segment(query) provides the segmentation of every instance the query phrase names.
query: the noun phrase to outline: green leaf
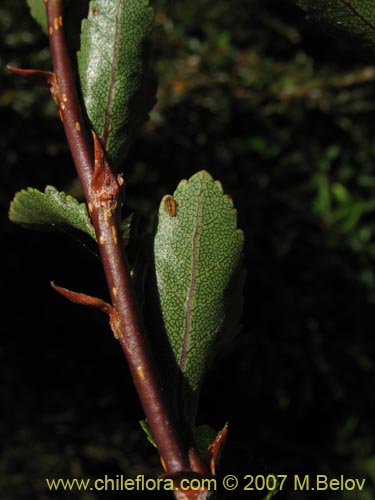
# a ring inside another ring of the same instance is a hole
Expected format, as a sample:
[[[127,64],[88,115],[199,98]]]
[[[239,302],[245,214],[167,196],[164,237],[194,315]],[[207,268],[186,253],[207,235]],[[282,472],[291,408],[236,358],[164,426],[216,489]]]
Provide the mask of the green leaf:
[[[78,63],[81,86],[87,113],[93,128],[101,140],[112,168],[116,168],[126,155],[135,128],[145,120],[155,101],[155,80],[149,67],[146,46],[146,40],[153,22],[154,12],[147,0],[91,0],[88,18],[82,22],[81,46],[78,56]]]
[[[57,191],[53,186],[47,186],[44,193],[34,188],[28,188],[17,193],[10,206],[9,217],[11,221],[26,227],[37,229],[63,230],[67,228],[73,228],[84,232],[96,240],[95,232],[90,222],[90,220],[85,203],[80,203],[74,198],[62,192]]]
[[[156,448],[157,446],[148,423],[146,419],[144,419],[139,421],[140,425],[142,429],[145,433],[149,442]]]
[[[206,368],[214,353],[222,330],[227,326],[226,317],[229,313],[227,292],[239,267],[243,248],[244,236],[242,231],[237,228],[237,215],[230,198],[224,194],[220,183],[216,181],[204,170],[196,174],[188,181],[181,181],[173,196],[165,196],[160,204],[158,224],[154,245],[155,272],[160,301],[161,314],[169,346],[173,354],[173,366],[167,366],[166,382],[173,394],[173,399],[181,414],[190,423],[194,419],[199,390]]]
[[[39,24],[45,34],[48,34],[48,27],[46,11],[45,5],[43,1],[44,0],[27,0],[27,3],[30,9],[30,12],[35,21]]]
[[[309,18],[327,25],[337,31],[343,32],[349,35],[357,41],[363,47],[375,53],[375,2],[372,0],[297,0],[298,5],[307,12]]]

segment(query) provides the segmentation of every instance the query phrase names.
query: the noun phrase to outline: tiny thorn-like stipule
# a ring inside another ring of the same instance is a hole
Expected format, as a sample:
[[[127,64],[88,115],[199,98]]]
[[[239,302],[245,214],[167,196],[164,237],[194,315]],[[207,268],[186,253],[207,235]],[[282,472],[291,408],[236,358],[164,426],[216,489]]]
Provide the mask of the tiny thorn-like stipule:
[[[103,300],[99,298],[87,295],[79,292],[75,292],[57,285],[51,280],[51,285],[53,289],[66,298],[72,302],[78,304],[99,309],[109,315],[110,321],[110,325],[113,332],[115,338],[118,339],[119,337],[119,329],[120,323],[118,314],[115,308]]]
[[[16,75],[43,85],[49,87],[53,83],[55,83],[56,79],[55,73],[47,71],[35,69],[30,69],[20,68],[14,67],[10,65],[6,65],[7,70]]]
[[[59,92],[57,79],[55,73],[43,70],[33,69],[18,68],[8,65],[7,66],[8,71],[9,71],[15,75],[19,76],[32,82],[36,84],[41,85],[49,89],[53,98],[55,102],[59,105]]]
[[[228,423],[226,423],[222,429],[218,433],[214,440],[208,448],[206,455],[207,462],[209,463],[211,475],[215,476],[216,472],[216,464],[220,453],[227,439],[228,429]]]
[[[103,300],[99,298],[87,295],[87,294],[76,292],[70,290],[57,285],[52,281],[50,283],[53,289],[66,298],[71,301],[75,303],[91,307],[97,308],[109,314],[111,312],[112,306]]]

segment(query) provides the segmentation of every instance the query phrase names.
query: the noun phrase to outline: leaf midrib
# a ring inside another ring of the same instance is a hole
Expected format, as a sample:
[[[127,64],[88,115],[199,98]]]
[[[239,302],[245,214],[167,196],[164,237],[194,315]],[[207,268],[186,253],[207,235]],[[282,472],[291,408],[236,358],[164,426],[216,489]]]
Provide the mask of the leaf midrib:
[[[188,347],[189,335],[191,330],[192,310],[192,305],[195,294],[196,287],[198,251],[198,241],[200,230],[201,207],[202,193],[202,184],[200,187],[197,210],[195,220],[195,226],[193,238],[193,255],[192,266],[191,283],[189,288],[188,297],[186,308],[184,327],[183,343],[181,353],[179,366],[182,372],[184,372],[188,354]]]
[[[360,13],[349,1],[345,0],[339,0],[348,10],[352,12],[352,14],[356,16],[362,23],[373,30],[375,30],[375,25],[373,24]]]

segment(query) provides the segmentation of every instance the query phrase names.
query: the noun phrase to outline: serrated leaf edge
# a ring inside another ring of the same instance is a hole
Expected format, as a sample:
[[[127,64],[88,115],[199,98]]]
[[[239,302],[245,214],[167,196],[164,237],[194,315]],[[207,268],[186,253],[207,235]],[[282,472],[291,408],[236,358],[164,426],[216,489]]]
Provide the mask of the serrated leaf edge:
[[[66,206],[70,203],[80,210],[82,216],[86,217],[87,230],[85,231],[72,225],[74,229],[82,231],[88,233],[96,242],[96,237],[94,229],[91,225],[91,223],[85,203],[79,203],[74,197],[56,189],[53,185],[46,185],[44,192],[36,188],[30,187],[21,190],[16,193],[10,205],[8,214],[11,221],[15,223],[20,223],[14,213],[16,204],[20,196],[26,194],[33,194],[44,195],[53,198],[56,202]]]

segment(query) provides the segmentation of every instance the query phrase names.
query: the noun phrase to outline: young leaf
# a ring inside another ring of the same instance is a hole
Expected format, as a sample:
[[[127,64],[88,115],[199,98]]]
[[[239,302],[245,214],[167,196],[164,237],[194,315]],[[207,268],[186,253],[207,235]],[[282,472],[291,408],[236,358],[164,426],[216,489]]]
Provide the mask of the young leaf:
[[[174,358],[173,366],[168,366],[167,384],[174,393],[174,402],[178,407],[182,417],[191,422],[194,418],[200,385],[208,363],[213,355],[219,334],[226,325],[227,299],[226,293],[234,274],[238,269],[243,248],[244,236],[242,231],[237,228],[236,211],[230,198],[224,195],[221,184],[213,179],[206,171],[201,171],[187,181],[181,181],[173,196],[164,196],[159,211],[159,219],[154,245],[155,272],[160,301],[160,305],[165,331]]]
[[[157,448],[154,437],[153,436],[148,423],[146,419],[144,419],[139,421],[140,425],[142,429],[145,433],[148,441],[156,448]]]
[[[11,221],[26,227],[37,229],[46,229],[55,230],[69,228],[73,228],[84,232],[96,240],[95,231],[91,224],[85,203],[80,204],[75,198],[58,191],[52,186],[47,186],[44,193],[34,188],[29,188],[26,190],[22,190],[16,194],[10,206],[9,217]]]
[[[346,33],[359,42],[361,46],[369,50],[373,53],[375,52],[375,2],[372,0],[297,0],[297,4],[306,11],[309,17],[315,20],[327,25],[336,31],[340,31]]]
[[[45,34],[48,34],[48,27],[46,11],[45,4],[42,0],[27,0],[27,3],[30,9],[30,12],[35,21],[38,23]]]
[[[134,129],[145,120],[155,101],[156,84],[148,65],[145,43],[153,21],[154,13],[147,0],[91,0],[88,18],[82,22],[81,47],[78,53],[78,66],[85,107],[92,126],[100,139],[112,168],[116,168],[122,160],[127,152]]]

